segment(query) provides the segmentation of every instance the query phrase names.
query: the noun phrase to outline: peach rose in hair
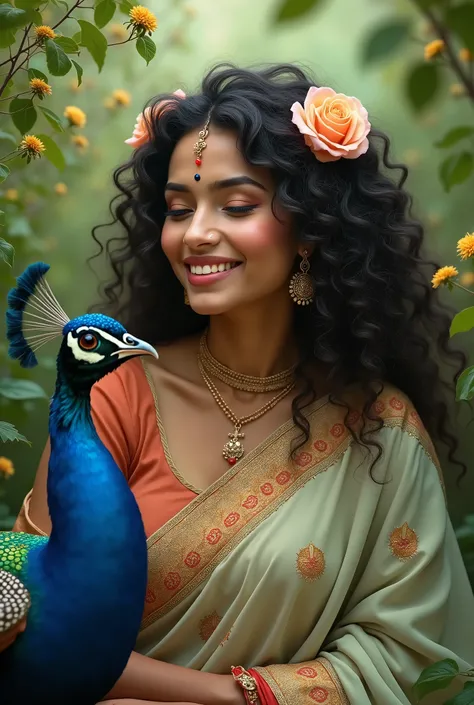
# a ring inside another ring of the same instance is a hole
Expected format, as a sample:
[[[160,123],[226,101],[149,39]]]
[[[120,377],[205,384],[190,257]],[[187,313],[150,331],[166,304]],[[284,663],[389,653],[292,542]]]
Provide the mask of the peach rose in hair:
[[[136,149],[146,143],[150,138],[146,122],[145,117],[150,121],[152,107],[146,107],[144,112],[139,114],[137,117],[132,137],[125,140],[125,144],[129,145]],[[166,111],[167,107],[171,107],[172,103],[174,103],[173,99],[166,99],[158,103],[154,108],[154,116],[157,117],[161,114]],[[181,99],[185,98],[186,94],[180,89],[174,91],[174,95]]]
[[[292,121],[303,135],[306,144],[321,162],[335,161],[341,158],[354,159],[365,153],[369,146],[367,136],[371,128],[367,112],[358,99],[339,93],[328,87],[311,87],[308,91],[303,107],[299,102],[295,102],[290,109],[293,114]]]

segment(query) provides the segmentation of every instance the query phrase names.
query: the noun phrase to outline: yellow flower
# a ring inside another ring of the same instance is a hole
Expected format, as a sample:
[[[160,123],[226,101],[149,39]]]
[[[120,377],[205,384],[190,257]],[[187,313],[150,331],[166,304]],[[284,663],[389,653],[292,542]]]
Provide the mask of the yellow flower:
[[[150,34],[157,29],[158,23],[157,19],[153,13],[145,7],[141,5],[136,5],[130,10],[129,15],[131,19],[131,23],[138,29],[143,29],[150,33]]]
[[[52,95],[52,89],[50,85],[43,80],[39,78],[32,78],[29,84],[30,88],[34,95],[38,95],[40,98],[46,95]]]
[[[5,457],[1,456],[0,459],[0,475],[5,475],[3,476],[7,477],[13,476],[15,472],[13,462],[9,459]]]
[[[430,60],[441,53],[442,53],[445,47],[445,42],[441,39],[436,39],[431,42],[425,45],[424,50],[424,54],[425,60]]]
[[[81,128],[85,126],[87,120],[86,115],[80,108],[73,106],[67,106],[64,111],[64,115],[68,120],[70,125]]]
[[[54,191],[59,195],[66,195],[68,191],[67,185],[61,182],[58,182],[54,187]]]
[[[402,155],[403,160],[408,167],[415,167],[419,165],[421,161],[421,151],[415,148],[411,148],[404,151]]]
[[[89,140],[83,135],[74,135],[72,138],[72,142],[80,149],[86,149],[89,145]]]
[[[113,90],[112,97],[117,105],[122,106],[126,106],[130,105],[131,101],[131,96],[129,92],[125,90],[121,89]]]
[[[47,25],[42,25],[38,26],[35,26],[35,32],[37,39],[43,40],[46,39],[54,39],[57,35],[51,27]]]
[[[457,246],[457,251],[460,258],[464,260],[470,258],[474,256],[474,232],[472,233],[466,233],[466,235],[458,241]]]
[[[474,272],[465,272],[461,275],[460,280],[461,284],[465,286],[470,286],[474,284]]]
[[[463,84],[459,83],[454,83],[452,84],[451,84],[449,89],[451,94],[455,97],[457,97],[465,95],[466,91],[466,90]]]
[[[113,38],[119,40],[125,40],[128,36],[128,32],[124,25],[115,23],[110,26],[110,33]]]
[[[112,110],[116,108],[116,103],[112,97],[109,96],[104,99],[103,104],[105,108]]]
[[[5,191],[5,199],[10,201],[14,201],[18,200],[19,194],[18,195],[18,190],[14,188],[10,188]]]
[[[41,157],[41,153],[46,149],[42,141],[37,137],[33,135],[25,135],[20,144],[19,148],[23,155],[27,157],[28,162],[32,159]]]
[[[470,62],[474,60],[474,54],[467,48],[462,48],[459,52],[459,59],[464,62]]]
[[[436,289],[442,284],[446,284],[448,282],[452,279],[458,276],[459,273],[455,266],[445,266],[437,270],[432,279],[432,287]]]

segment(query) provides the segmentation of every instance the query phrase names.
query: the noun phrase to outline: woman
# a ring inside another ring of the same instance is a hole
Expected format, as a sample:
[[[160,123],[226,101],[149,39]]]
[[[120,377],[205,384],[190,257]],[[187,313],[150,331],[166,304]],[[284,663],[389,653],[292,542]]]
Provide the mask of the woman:
[[[115,278],[104,287],[111,314],[121,317],[136,335],[156,342],[161,359],[155,364],[132,360],[94,387],[92,403],[96,427],[126,476],[141,509],[149,542],[149,587],[137,649],[110,696],[114,702],[191,702],[203,705],[341,703],[397,705],[413,702],[411,687],[424,667],[444,657],[455,658],[464,669],[474,662],[473,628],[474,602],[447,512],[435,444],[446,443],[451,456],[456,449],[443,396],[440,364],[463,365],[463,359],[446,349],[448,321],[431,289],[421,254],[423,228],[408,216],[410,201],[402,186],[407,170],[389,164],[387,138],[372,128],[360,101],[315,85],[301,70],[291,66],[279,66],[255,72],[219,66],[204,79],[200,94],[160,97],[139,117],[129,144],[135,149],[129,162],[118,169],[114,180],[122,195],[115,215],[126,231],[117,248],[106,249]],[[46,499],[47,448],[32,491],[27,497],[15,528],[47,534],[50,528]],[[401,183],[392,182],[387,172],[400,169]]]

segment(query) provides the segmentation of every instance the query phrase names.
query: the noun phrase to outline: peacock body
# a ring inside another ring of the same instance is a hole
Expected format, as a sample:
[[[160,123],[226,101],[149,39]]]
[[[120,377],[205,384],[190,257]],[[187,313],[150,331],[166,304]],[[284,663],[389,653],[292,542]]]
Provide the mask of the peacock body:
[[[65,321],[61,313],[62,341],[57,359],[56,388],[50,405],[49,426],[51,445],[47,491],[52,530],[49,538],[10,532],[0,533],[0,568],[17,577],[27,589],[31,599],[26,630],[0,657],[0,701],[2,705],[93,705],[102,699],[121,675],[135,644],[143,611],[147,577],[146,539],[139,509],[123,475],[96,432],[90,413],[91,386],[133,354],[158,354],[150,345],[132,336],[115,320],[100,314],[89,314]],[[29,267],[17,281],[17,287],[9,294],[8,329],[10,353],[26,366],[35,364],[34,346],[26,340],[24,332],[24,301],[44,290],[52,295],[43,278],[49,266],[39,263]]]

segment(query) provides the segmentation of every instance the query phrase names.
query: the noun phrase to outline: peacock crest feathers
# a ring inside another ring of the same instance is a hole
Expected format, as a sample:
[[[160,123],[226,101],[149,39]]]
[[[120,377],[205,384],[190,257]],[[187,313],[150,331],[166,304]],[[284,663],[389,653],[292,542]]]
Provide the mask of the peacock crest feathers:
[[[34,367],[38,362],[35,353],[40,347],[54,338],[62,335],[64,327],[70,320],[58,302],[45,278],[46,274],[49,270],[49,265],[42,262],[38,262],[29,266],[17,279],[16,287],[12,288],[8,294],[7,327],[7,337],[10,343],[8,352],[10,357],[18,359],[22,367]]]

